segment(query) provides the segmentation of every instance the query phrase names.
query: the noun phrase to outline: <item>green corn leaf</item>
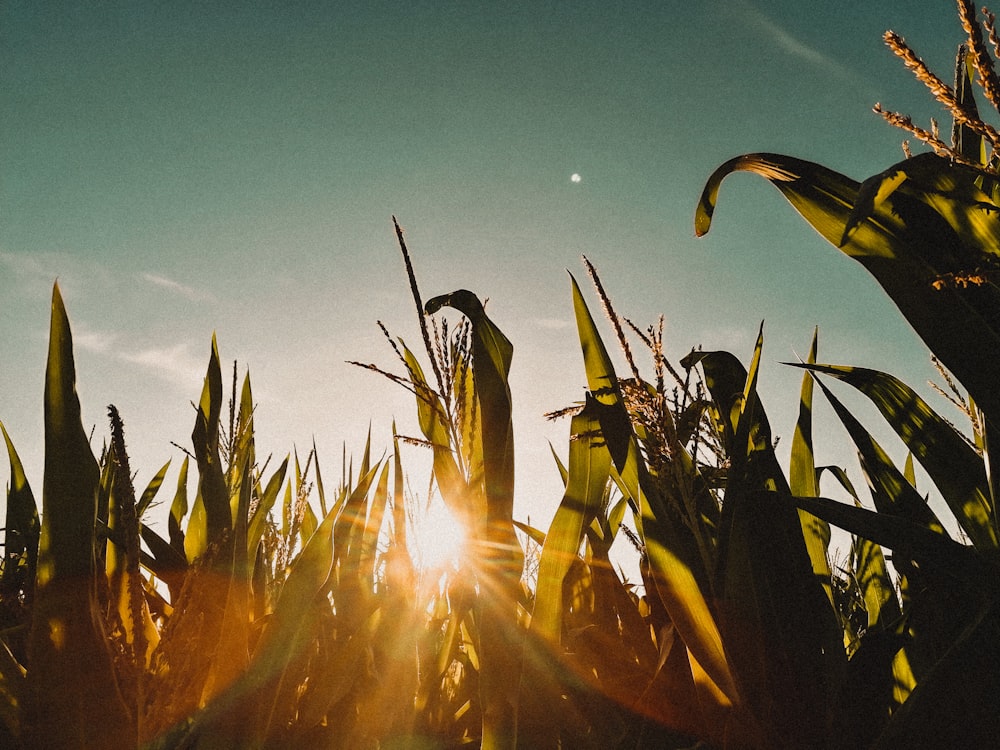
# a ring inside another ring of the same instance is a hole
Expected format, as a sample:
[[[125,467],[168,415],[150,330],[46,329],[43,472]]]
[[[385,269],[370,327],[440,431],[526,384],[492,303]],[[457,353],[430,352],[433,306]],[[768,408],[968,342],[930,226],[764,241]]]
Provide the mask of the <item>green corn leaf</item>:
[[[360,558],[368,510],[368,494],[383,462],[379,461],[360,477],[357,485],[353,488],[343,504],[334,508],[337,512],[335,529],[333,535],[335,559],[357,565]]]
[[[665,509],[661,506],[654,508],[642,486],[649,482],[623,401],[615,371],[576,280],[570,274],[574,307],[588,385],[596,403],[604,405],[598,419],[612,459],[612,473],[636,513],[651,564],[655,569],[656,592],[661,598],[691,655],[701,666],[707,682],[700,685],[706,700],[729,704],[737,702],[737,693],[719,630],[706,598],[708,576],[701,563],[679,540],[677,530],[670,522]]]
[[[466,289],[433,298],[425,304],[425,311],[432,315],[446,305],[464,314],[472,326],[473,375],[480,420],[483,461],[483,480],[486,503],[486,531],[485,544],[479,564],[483,577],[480,584],[486,586],[491,595],[481,598],[480,689],[483,706],[483,749],[514,748],[517,734],[517,695],[520,678],[520,654],[509,646],[517,626],[517,607],[523,558],[513,525],[514,451],[511,395],[508,380],[513,350],[511,343],[486,314],[480,300]]]
[[[219,543],[232,527],[232,513],[229,494],[221,464],[219,449],[219,422],[222,405],[222,377],[217,342],[213,334],[209,362],[198,410],[195,426],[192,433],[192,441],[199,471],[198,495],[189,528],[200,501],[204,515],[206,545]]]
[[[138,500],[136,507],[136,513],[140,518],[150,506],[163,483],[166,473],[169,468],[171,462],[168,460],[160,469],[149,482]]]
[[[544,545],[546,537],[546,532],[522,522],[515,520],[513,523],[516,529],[522,532],[536,544],[540,547]]]
[[[564,488],[568,481],[568,470],[550,441],[549,445],[551,453],[560,475]]]
[[[152,554],[148,556],[142,553],[142,564],[157,577],[168,585],[171,593],[171,600],[177,602],[183,582],[184,575],[188,568],[188,562],[182,550],[178,551],[175,547],[146,525],[142,524],[140,530],[140,537]]]
[[[845,366],[808,364],[809,370],[831,376],[849,384],[868,397],[926,471],[941,493],[962,529],[978,549],[996,549],[997,539],[992,520],[992,510],[986,474],[983,460],[952,426],[935,412],[911,389],[893,376],[873,370]]]
[[[206,509],[200,492],[196,497],[189,516],[184,532],[183,540],[185,555],[189,563],[193,563],[197,560],[207,551],[209,545],[208,538]]]
[[[977,615],[958,637],[944,655],[920,681],[907,699],[892,716],[886,729],[872,748],[876,750],[953,747],[982,748],[992,746],[1000,732],[1000,713],[990,708],[1000,704],[1000,671],[994,667],[1000,662],[1000,618],[995,600]]]
[[[850,557],[852,571],[861,590],[868,616],[868,628],[888,629],[902,614],[888,570],[883,552],[879,545],[861,536],[853,536]],[[857,507],[861,507],[859,502],[855,500]]]
[[[718,592],[722,593],[723,637],[738,677],[741,691],[754,713],[762,720],[772,743],[780,740],[791,747],[815,744],[825,731],[827,709],[845,661],[842,633],[822,584],[814,574],[799,514],[760,490],[788,491],[788,486],[774,452],[770,427],[756,391],[756,377],[763,344],[759,333],[749,371],[729,352],[696,352],[681,361],[686,368],[698,362],[729,437],[730,466],[721,517],[718,556]]]
[[[188,511],[187,482],[189,467],[189,458],[185,456],[179,472],[175,494],[170,509],[168,519],[168,534],[171,546],[180,553],[185,554],[185,533],[182,527],[182,522]]]
[[[829,402],[849,433],[859,452],[863,468],[870,484],[877,509],[883,512],[903,516],[942,534],[946,534],[942,524],[925,500],[905,478],[878,443],[821,381],[817,381]]]
[[[248,517],[249,502],[254,486],[253,473],[256,463],[254,436],[252,391],[250,378],[248,373],[244,379],[241,393],[239,410],[234,427],[235,434],[230,436],[231,450],[228,469],[225,476],[228,489],[231,518],[236,537],[243,537]],[[242,539],[236,539],[237,549],[241,549],[245,546]],[[236,529],[240,524],[244,524],[242,529]]]
[[[286,455],[279,467],[272,475],[261,494],[259,503],[251,517],[247,535],[247,546],[248,554],[254,554],[263,536],[269,515],[273,508],[286,476],[290,457]]]
[[[20,458],[4,425],[0,422],[0,431],[3,435],[8,454],[10,467],[10,482],[7,494],[3,574],[0,583],[3,592],[0,599],[11,602],[22,590],[26,606],[30,607],[34,597],[34,588],[37,566],[40,529],[37,507],[31,488],[27,481]]]
[[[915,488],[917,484],[912,452],[908,452],[905,458],[903,472],[904,477],[909,484]]]
[[[897,164],[862,184],[814,163],[775,154],[748,154],[726,162],[708,179],[696,212],[696,233],[702,236],[709,230],[721,181],[735,171],[748,171],[767,178],[823,237],[863,265],[877,280],[921,338],[966,388],[987,415],[1000,420],[1000,392],[995,387],[1000,371],[1000,287],[990,281],[1000,245],[1000,211],[980,184],[996,180],[980,171],[931,154],[922,154]]]
[[[310,504],[306,503],[303,510],[301,523],[299,529],[299,538],[302,546],[304,546],[308,540],[313,534],[318,527],[319,521],[314,510]]]
[[[44,390],[45,450],[42,510],[35,601],[29,638],[30,666],[26,679],[25,744],[28,748],[134,746],[136,729],[118,684],[111,655],[94,594],[96,575],[96,512],[99,470],[82,423],[77,393],[71,330],[58,285],[53,288],[49,347]]]
[[[485,313],[482,304],[474,294],[466,290],[459,290],[450,294],[433,298],[425,304],[427,314],[433,314],[445,306],[453,307],[464,314],[473,325],[473,371],[481,418],[488,519],[509,528],[513,509],[514,456],[511,395],[507,380],[514,348],[507,338]]]
[[[828,498],[803,498],[787,496],[789,502],[849,532],[870,540],[884,547],[903,552],[922,566],[927,566],[956,581],[971,584],[977,589],[991,596],[996,596],[1000,591],[1000,565],[976,552],[974,548],[960,544],[942,534],[903,516],[871,511],[864,508],[847,505]]]
[[[385,460],[373,493],[359,548],[360,555],[359,562],[359,571],[363,578],[363,585],[366,590],[374,590],[377,562],[378,542],[388,502],[390,466],[389,462]]]
[[[812,436],[813,390],[813,379],[806,372],[802,381],[800,396],[799,414],[792,440],[789,473],[789,485],[793,494],[801,496],[815,496],[819,494],[817,473],[815,465]],[[799,510],[799,515],[807,550],[812,564],[814,575],[829,582],[832,574],[828,558],[828,549],[831,536],[829,524]],[[807,359],[808,364],[815,363],[818,343],[818,331],[815,330]],[[829,583],[825,583],[824,588],[832,604],[832,591]]]
[[[569,477],[566,491],[545,537],[538,568],[538,578],[531,624],[532,630],[551,643],[560,643],[563,599],[563,583],[573,561],[577,559],[584,531],[600,508],[610,470],[610,455],[600,442],[599,431],[600,425],[592,397],[588,396],[586,406],[572,419],[569,464]]]
[[[320,467],[318,452],[316,448],[315,438],[314,437],[312,448],[314,471],[315,483],[320,506],[321,514],[324,518],[328,512],[328,508]]]

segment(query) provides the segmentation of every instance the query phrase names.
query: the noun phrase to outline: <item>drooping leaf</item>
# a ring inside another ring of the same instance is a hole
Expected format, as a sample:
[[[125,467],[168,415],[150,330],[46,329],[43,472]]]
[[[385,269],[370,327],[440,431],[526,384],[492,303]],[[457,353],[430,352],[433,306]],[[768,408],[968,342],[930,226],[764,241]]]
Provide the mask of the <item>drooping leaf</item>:
[[[862,184],[812,162],[774,154],[749,154],[732,159],[719,167],[707,182],[696,212],[696,231],[699,236],[709,231],[721,181],[732,172],[747,171],[767,178],[823,237],[863,265],[885,290],[920,337],[966,388],[984,411],[994,419],[1000,419],[1000,393],[994,386],[1000,376],[1000,288],[992,280],[997,265],[1000,234],[1000,210],[979,186],[985,173],[932,154],[921,154],[893,166]]]
[[[993,597],[1000,591],[1000,565],[977,553],[974,548],[960,544],[920,523],[901,516],[873,511],[844,504],[828,498],[805,498],[786,496],[789,502],[853,534],[859,535],[890,549],[903,551],[923,566],[929,567],[954,580],[970,585]]]
[[[523,557],[513,526],[514,450],[511,395],[508,380],[513,351],[510,341],[486,314],[481,302],[471,291],[459,290],[434,298],[425,303],[425,312],[433,314],[445,306],[453,307],[466,316],[472,325],[473,377],[480,417],[486,509],[486,531],[484,545],[479,566],[484,572],[479,585],[485,585],[490,595],[480,598],[480,691],[483,704],[483,748],[512,748],[516,743],[518,684],[520,680],[521,654],[509,645],[513,641]]]

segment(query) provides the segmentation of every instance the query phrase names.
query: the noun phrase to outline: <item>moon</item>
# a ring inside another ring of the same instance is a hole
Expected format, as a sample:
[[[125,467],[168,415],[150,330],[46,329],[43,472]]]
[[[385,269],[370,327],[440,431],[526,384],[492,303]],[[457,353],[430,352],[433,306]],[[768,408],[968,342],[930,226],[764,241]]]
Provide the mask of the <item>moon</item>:
[[[582,180],[582,176],[578,173],[573,173],[570,177],[570,181],[573,183],[580,183]]]

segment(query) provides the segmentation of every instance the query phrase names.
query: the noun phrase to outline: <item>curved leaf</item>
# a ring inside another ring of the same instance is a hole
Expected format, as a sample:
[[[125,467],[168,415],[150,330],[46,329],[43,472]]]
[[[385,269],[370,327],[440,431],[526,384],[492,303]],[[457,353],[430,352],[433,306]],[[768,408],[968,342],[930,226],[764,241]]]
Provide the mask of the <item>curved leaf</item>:
[[[521,667],[520,651],[509,644],[516,622],[523,557],[513,526],[514,474],[514,446],[511,396],[508,379],[513,351],[511,343],[486,314],[480,300],[467,289],[430,299],[424,309],[430,315],[447,305],[466,315],[472,326],[472,365],[476,399],[480,409],[486,515],[485,547],[479,565],[484,574],[479,580],[480,586],[487,586],[489,595],[478,599],[481,606],[480,635],[480,689],[483,705],[483,748],[505,748],[515,746],[517,730],[517,698]]]
[[[862,184],[812,162],[775,154],[758,153],[737,157],[720,166],[708,180],[696,211],[696,233],[700,236],[709,231],[721,181],[732,172],[747,171],[767,178],[823,237],[863,265],[881,285],[916,332],[965,387],[988,415],[1000,420],[1000,392],[994,387],[1000,376],[1000,288],[994,282],[1000,231],[1000,210],[978,186],[985,173],[929,153],[907,159]]]

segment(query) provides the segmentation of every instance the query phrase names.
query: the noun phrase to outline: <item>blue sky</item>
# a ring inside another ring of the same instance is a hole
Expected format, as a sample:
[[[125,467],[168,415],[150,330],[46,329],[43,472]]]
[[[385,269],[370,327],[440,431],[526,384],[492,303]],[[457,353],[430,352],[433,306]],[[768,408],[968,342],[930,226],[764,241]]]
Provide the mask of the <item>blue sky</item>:
[[[359,456],[370,423],[375,447],[390,446],[392,418],[404,433],[418,432],[409,395],[345,360],[395,364],[375,321],[416,345],[420,340],[390,216],[403,224],[425,298],[465,287],[490,300],[487,310],[516,346],[512,373],[518,469],[518,516],[546,526],[561,493],[547,441],[564,455],[569,422],[547,423],[541,415],[581,398],[585,382],[574,329],[566,268],[584,281],[581,254],[595,262],[619,311],[643,326],[665,314],[667,350],[676,361],[693,346],[729,349],[747,360],[761,319],[766,339],[761,391],[776,432],[790,442],[800,374],[778,364],[806,351],[813,327],[820,326],[821,360],[886,369],[919,386],[934,374],[922,345],[864,270],[823,242],[765,181],[740,174],[724,184],[712,233],[696,241],[692,217],[701,186],[717,165],[740,152],[771,151],[812,159],[860,180],[901,159],[901,135],[870,112],[875,101],[922,121],[939,114],[922,88],[882,44],[881,33],[892,27],[946,80],[962,33],[951,4],[751,2],[320,3],[10,2],[0,6],[0,414],[41,497],[42,389],[51,285],[58,278],[74,328],[80,396],[99,451],[108,403],[119,407],[140,487],[168,458],[181,459],[171,442],[187,445],[212,334],[216,331],[223,360],[249,367],[255,391],[259,451],[281,455],[316,441],[326,472],[337,472],[342,447]],[[821,461],[849,461],[839,427],[825,417]],[[416,475],[429,457],[411,448],[403,458]]]

